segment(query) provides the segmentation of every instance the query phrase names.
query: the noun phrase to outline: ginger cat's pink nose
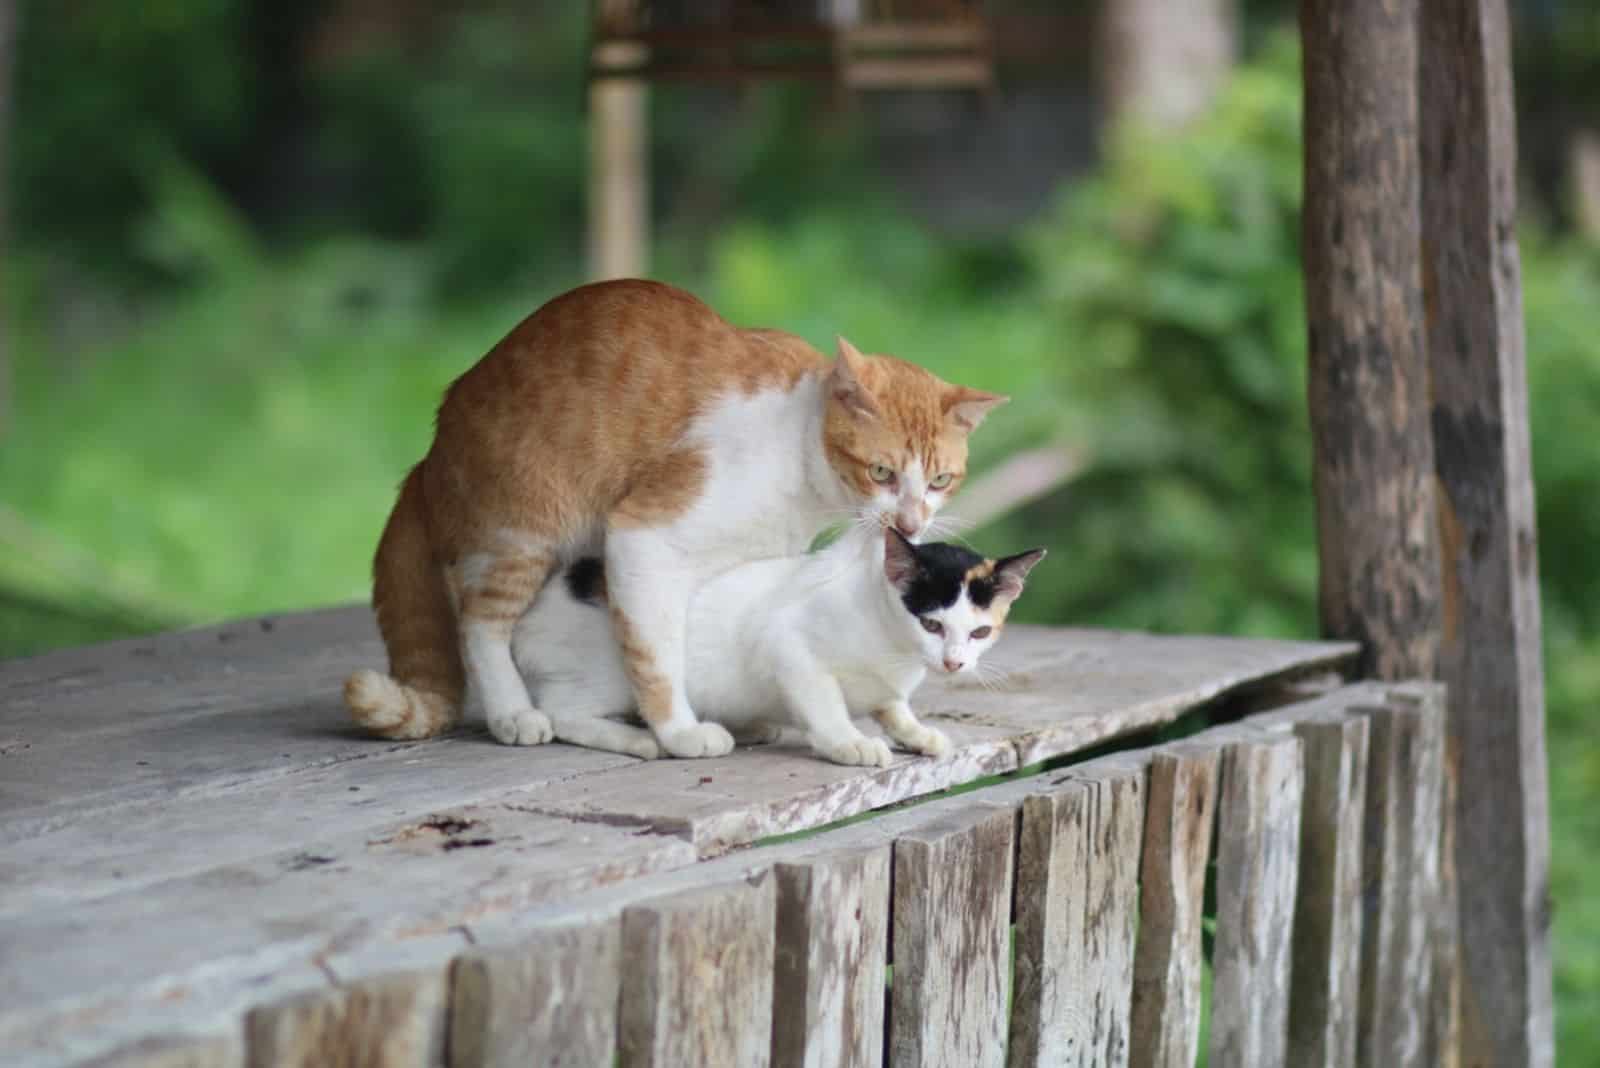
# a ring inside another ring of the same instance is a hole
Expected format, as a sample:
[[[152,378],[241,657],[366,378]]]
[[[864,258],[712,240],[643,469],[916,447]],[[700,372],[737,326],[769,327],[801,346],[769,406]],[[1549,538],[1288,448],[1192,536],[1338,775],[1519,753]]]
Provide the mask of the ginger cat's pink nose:
[[[895,525],[897,530],[908,538],[916,535],[920,530],[920,523],[913,519],[909,519],[903,516],[898,516],[895,521]]]

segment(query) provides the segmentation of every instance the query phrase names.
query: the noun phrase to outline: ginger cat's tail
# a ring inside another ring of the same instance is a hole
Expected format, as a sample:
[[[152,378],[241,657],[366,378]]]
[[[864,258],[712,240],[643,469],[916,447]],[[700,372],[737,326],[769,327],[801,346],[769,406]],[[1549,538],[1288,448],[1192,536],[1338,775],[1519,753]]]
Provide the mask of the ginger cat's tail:
[[[381,538],[374,562],[374,607],[379,628],[390,657],[390,675],[365,669],[346,679],[344,698],[356,722],[384,738],[409,740],[430,737],[453,727],[459,718],[465,683],[452,610],[442,573],[429,540],[421,479],[421,463],[408,474]]]

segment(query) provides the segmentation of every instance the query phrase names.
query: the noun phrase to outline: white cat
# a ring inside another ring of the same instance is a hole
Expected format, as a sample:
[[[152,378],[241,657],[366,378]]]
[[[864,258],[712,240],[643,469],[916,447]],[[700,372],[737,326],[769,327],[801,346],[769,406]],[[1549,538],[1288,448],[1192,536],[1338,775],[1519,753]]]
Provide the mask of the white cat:
[[[1046,553],[1040,548],[995,561],[950,544],[913,545],[894,528],[853,527],[830,546],[812,554],[750,562],[725,571],[697,589],[689,605],[687,675],[690,702],[703,719],[726,726],[741,741],[772,741],[783,724],[801,727],[814,751],[839,764],[887,766],[891,752],[883,739],[866,736],[851,721],[851,714],[872,714],[895,743],[915,752],[938,757],[950,748],[946,735],[917,721],[908,698],[929,672],[969,672],[996,639],[1029,571]],[[545,589],[514,630],[513,653],[519,670],[562,741],[648,758],[659,756],[659,745],[648,730],[618,722],[635,708],[622,657],[606,615],[604,564],[591,556],[575,563]]]

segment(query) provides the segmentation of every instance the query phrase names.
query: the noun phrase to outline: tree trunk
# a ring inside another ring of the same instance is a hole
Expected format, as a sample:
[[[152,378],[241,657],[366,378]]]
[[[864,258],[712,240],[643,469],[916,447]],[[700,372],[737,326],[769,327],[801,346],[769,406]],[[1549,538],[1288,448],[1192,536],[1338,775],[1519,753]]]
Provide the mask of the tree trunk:
[[[1179,127],[1205,112],[1222,86],[1234,62],[1236,46],[1237,0],[1104,0],[1100,16],[1099,77],[1103,116],[1108,127],[1130,119],[1163,128]]]

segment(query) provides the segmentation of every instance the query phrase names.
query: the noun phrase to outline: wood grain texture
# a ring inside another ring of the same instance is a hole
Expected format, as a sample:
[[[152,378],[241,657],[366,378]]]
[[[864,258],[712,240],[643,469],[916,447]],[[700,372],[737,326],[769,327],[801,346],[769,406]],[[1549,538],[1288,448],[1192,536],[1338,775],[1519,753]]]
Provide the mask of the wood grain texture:
[[[224,1036],[166,1036],[141,1040],[83,1063],[80,1068],[239,1068],[243,1063],[240,1042]]]
[[[1460,925],[1472,935],[1462,941],[1462,1047],[1465,1064],[1550,1066],[1554,1057],[1548,885],[1549,849],[1540,601],[1517,223],[1517,158],[1510,35],[1506,0],[1421,0],[1422,235],[1444,596],[1440,676],[1449,691],[1452,763],[1469,789],[1460,792],[1456,830]]]
[[[1146,773],[1142,762],[1094,763],[1065,771],[1056,790],[1026,798],[1022,804],[1017,868],[1015,970],[1008,1065],[1123,1066],[1129,1063],[1130,1013],[1134,972],[1134,940],[1138,919],[1138,887]]]
[[[891,862],[891,847],[886,845],[777,865],[777,936],[773,1004],[772,1064],[777,1068],[865,1068],[882,1064],[885,1000],[884,977],[888,948]]]
[[[621,978],[621,918],[614,916],[588,922],[553,924],[509,946],[477,948],[461,956],[454,962],[449,1051],[450,1068],[582,1068],[589,1065],[609,1065],[615,1056],[617,1009]]]
[[[620,1004],[619,1047],[623,1065],[653,1068],[683,1065],[735,1065],[762,1068],[770,1063],[774,962],[775,880],[765,874],[754,881],[688,891],[627,909],[623,914],[623,968]]]
[[[1305,96],[1303,249],[1309,334],[1309,391],[1320,565],[1319,607],[1323,634],[1362,641],[1361,674],[1391,679],[1434,676],[1438,648],[1439,580],[1428,391],[1429,369],[1423,334],[1417,107],[1415,91],[1417,0],[1301,0]]]
[[[1228,743],[1223,750],[1218,818],[1216,931],[1213,954],[1213,985],[1208,1059],[1212,1065],[1279,1065],[1288,1063],[1288,1023],[1295,894],[1297,886],[1302,776],[1299,740],[1291,735],[1250,738]]]
[[[889,1031],[888,1063],[896,1068],[1000,1068],[1005,1062],[1006,1021],[1005,1008],[1009,980],[1008,955],[1014,852],[1014,811],[1008,807],[953,815],[903,835],[895,841],[892,922],[893,977]]]
[[[1362,871],[1369,723],[1362,717],[1305,721],[1294,728],[1302,744],[1304,775],[1297,903],[1295,913],[1289,1034],[1289,1063],[1301,1068],[1344,1068],[1355,1063],[1361,955]]]
[[[349,986],[308,993],[252,1010],[246,1019],[247,1064],[253,1068],[438,1068],[444,1064],[448,998],[446,977],[442,969],[424,973],[413,972],[373,978]]]
[[[1197,1055],[1200,1027],[1202,960],[1202,922],[1205,879],[1214,826],[1220,754],[1215,747],[1179,743],[1155,752],[1150,767],[1140,882],[1139,925],[1131,1009],[1131,1068],[1192,1068]]]
[[[1439,716],[1418,705],[1401,702],[1365,711],[1370,720],[1369,773],[1364,837],[1361,984],[1358,1053],[1360,1064],[1431,1067],[1427,1047],[1433,1009],[1433,912],[1439,905],[1439,838],[1444,727]]]

